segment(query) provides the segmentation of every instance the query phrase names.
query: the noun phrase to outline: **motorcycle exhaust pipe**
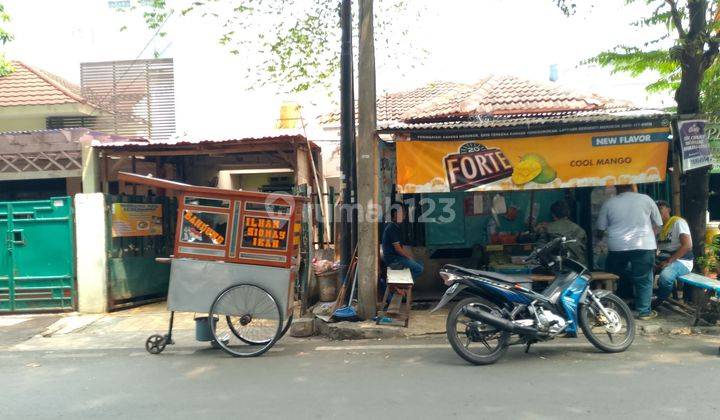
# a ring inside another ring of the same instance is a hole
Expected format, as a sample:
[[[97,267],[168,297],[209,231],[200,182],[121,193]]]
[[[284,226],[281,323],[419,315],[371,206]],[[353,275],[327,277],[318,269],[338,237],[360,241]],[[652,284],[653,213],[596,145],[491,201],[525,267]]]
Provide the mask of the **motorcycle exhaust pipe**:
[[[492,315],[475,307],[467,307],[462,308],[462,312],[471,319],[485,323],[501,330],[521,335],[536,337],[543,337],[547,335],[531,327],[527,327],[516,324],[509,320]]]

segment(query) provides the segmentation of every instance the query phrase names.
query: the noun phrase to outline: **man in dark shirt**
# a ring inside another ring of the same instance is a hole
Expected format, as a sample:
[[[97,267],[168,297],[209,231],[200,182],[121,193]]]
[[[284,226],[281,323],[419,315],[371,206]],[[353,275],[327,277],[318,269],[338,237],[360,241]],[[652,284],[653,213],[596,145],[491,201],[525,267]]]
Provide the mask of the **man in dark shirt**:
[[[586,245],[587,241],[587,235],[584,229],[569,219],[570,211],[568,204],[564,201],[557,201],[551,205],[550,209],[553,221],[547,225],[546,229],[549,234],[558,237],[564,237],[570,240],[577,241],[566,245],[571,258],[584,265],[587,265]]]
[[[390,267],[401,267],[410,269],[414,281],[422,274],[424,268],[422,263],[415,261],[411,252],[402,245],[402,237],[400,225],[404,219],[404,211],[402,207],[394,206],[391,210],[391,223],[388,223],[384,231],[382,238],[383,259],[386,265]]]

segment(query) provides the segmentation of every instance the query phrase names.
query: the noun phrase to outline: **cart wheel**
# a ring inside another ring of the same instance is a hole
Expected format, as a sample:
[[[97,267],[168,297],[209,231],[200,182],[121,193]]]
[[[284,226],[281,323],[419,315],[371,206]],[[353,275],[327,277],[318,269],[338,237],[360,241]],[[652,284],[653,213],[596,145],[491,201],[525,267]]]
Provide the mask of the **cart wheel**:
[[[269,292],[258,286],[245,284],[239,284],[228,288],[221,292],[215,299],[210,309],[209,316],[213,336],[218,345],[229,354],[238,357],[246,357],[259,356],[268,350],[280,336],[283,325],[283,319],[279,305]]]
[[[286,324],[281,333],[279,339],[285,336],[285,335],[289,330],[291,326],[293,319],[293,314],[291,314],[286,322]]]
[[[165,348],[167,344],[166,337],[158,334],[156,334],[149,337],[146,341],[145,346],[146,350],[151,354],[160,354]]]

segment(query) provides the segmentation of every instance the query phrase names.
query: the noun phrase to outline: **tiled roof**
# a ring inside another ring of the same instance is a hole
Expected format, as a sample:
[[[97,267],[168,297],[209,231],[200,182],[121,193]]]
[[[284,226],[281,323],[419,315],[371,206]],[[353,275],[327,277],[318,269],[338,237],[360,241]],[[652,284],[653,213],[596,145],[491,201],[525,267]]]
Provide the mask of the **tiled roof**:
[[[60,77],[18,61],[13,61],[15,71],[7,76],[0,77],[0,107],[43,105],[59,105],[71,103],[88,103],[81,95],[79,87]]]
[[[605,110],[634,107],[628,102],[615,100],[592,94],[585,94],[565,88],[560,85],[528,80],[512,76],[492,76],[461,90],[449,92],[418,103],[394,121],[416,122],[425,121],[451,120],[471,117],[547,113]]]
[[[559,123],[575,123],[637,119],[639,109],[629,102],[606,98],[599,95],[577,92],[557,84],[533,81],[512,76],[489,76],[473,84],[446,82],[434,82],[416,89],[385,95],[379,98],[377,104],[378,124],[381,130],[405,128],[487,128]],[[339,125],[339,111],[319,117],[320,125]],[[650,115],[658,114],[651,110]]]
[[[445,95],[449,95],[467,89],[470,85],[454,82],[436,81],[419,88],[401,92],[388,94],[383,95],[377,99],[377,119],[380,124],[395,121],[399,121],[401,116],[406,112],[419,104]],[[330,113],[324,114],[317,118],[320,125],[338,125],[340,121],[340,111],[336,111]]]

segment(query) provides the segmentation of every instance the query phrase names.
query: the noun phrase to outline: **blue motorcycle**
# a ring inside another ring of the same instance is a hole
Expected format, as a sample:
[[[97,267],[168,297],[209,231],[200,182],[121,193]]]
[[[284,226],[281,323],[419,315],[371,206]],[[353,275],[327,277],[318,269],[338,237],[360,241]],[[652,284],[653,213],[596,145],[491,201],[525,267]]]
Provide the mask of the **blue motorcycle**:
[[[585,336],[594,346],[602,351],[612,353],[625,351],[632,343],[635,335],[635,324],[632,312],[622,299],[607,290],[589,290],[590,279],[588,269],[568,256],[566,245],[571,242],[563,238],[557,238],[533,251],[525,262],[535,263],[552,271],[556,277],[543,292],[537,293],[518,284],[517,278],[493,272],[474,270],[454,265],[446,265],[439,271],[444,283],[449,287],[433,312],[443,307],[457,298],[462,298],[449,312],[446,325],[449,342],[457,354],[468,362],[479,365],[493,364],[504,355],[510,345],[523,344],[527,354],[532,344],[562,336],[575,337],[579,327]]]

